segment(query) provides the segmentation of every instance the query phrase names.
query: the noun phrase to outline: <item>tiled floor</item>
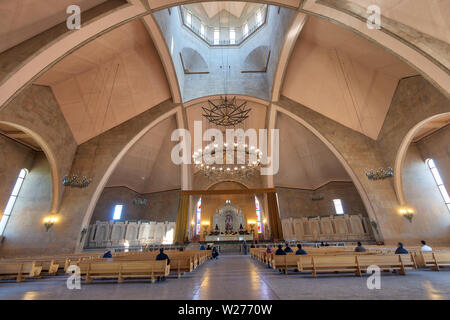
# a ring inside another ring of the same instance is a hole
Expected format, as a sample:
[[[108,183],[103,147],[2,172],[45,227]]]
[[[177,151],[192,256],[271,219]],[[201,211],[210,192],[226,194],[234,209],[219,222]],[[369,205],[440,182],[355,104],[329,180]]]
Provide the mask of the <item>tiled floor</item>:
[[[169,278],[163,282],[157,282],[153,284],[147,281],[126,281],[122,284],[98,280],[88,285],[82,284],[81,290],[69,290],[66,286],[66,276],[48,277],[38,280],[30,280],[23,283],[7,282],[0,283],[0,299],[270,299],[413,299],[450,299],[450,271],[435,272],[426,270],[416,271],[409,271],[406,276],[383,273],[381,279],[381,290],[369,290],[366,285],[367,277],[360,278],[350,275],[322,275],[315,279],[309,275],[291,274],[286,276],[280,274],[247,256],[222,256],[218,261],[208,261],[192,273],[184,275],[181,279]]]

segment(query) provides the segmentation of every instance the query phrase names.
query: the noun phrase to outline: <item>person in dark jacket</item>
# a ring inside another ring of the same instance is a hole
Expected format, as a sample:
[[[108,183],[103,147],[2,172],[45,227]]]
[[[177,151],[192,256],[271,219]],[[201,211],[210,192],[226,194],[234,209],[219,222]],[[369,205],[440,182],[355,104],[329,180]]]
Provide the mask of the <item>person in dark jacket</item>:
[[[395,254],[408,254],[408,251],[403,247],[403,243],[401,242],[398,243],[398,248],[396,249]]]
[[[306,251],[302,249],[302,245],[301,244],[297,244],[298,251],[297,249],[296,254],[297,255],[307,255],[307,252]]]
[[[282,245],[278,245],[278,249],[275,251],[275,255],[287,255],[285,251],[285,250],[282,249]],[[281,269],[277,270],[280,272],[278,273],[282,273],[282,270]]]
[[[170,260],[168,256],[164,253],[164,249],[162,248],[160,248],[160,253],[156,256],[156,260],[159,261],[163,260],[167,260],[167,265],[170,265]],[[158,280],[164,280],[166,279],[164,275],[162,278],[158,278]]]
[[[112,258],[112,254],[110,250],[107,250],[102,256],[102,258]]]
[[[273,251],[270,246],[271,245],[268,245],[266,250],[266,254],[270,254],[274,252]],[[270,268],[270,263],[269,264],[268,262],[267,267]]]
[[[212,259],[218,259],[219,254],[216,247],[213,247],[212,250]]]
[[[357,247],[355,247],[354,251],[357,252],[366,252],[366,250],[362,245],[362,243],[358,241],[357,243]]]
[[[200,249],[201,250],[206,250],[205,246],[203,245],[205,244],[201,244]]]
[[[278,245],[278,249],[275,251],[275,255],[286,255],[286,252],[282,249],[282,245]]]
[[[293,251],[290,247],[288,243],[286,243],[286,246],[284,250],[286,253],[292,253]]]

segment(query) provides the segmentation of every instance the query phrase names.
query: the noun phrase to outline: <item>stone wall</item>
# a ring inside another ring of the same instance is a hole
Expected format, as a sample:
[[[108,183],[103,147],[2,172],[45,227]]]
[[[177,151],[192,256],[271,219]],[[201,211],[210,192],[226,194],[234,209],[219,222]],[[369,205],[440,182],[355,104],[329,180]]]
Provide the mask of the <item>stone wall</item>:
[[[418,142],[416,144],[421,154],[424,161],[429,158],[431,158],[434,160],[435,164],[438,169],[442,179],[447,189],[450,190],[450,125],[443,128],[429,136],[424,138]]]
[[[51,212],[57,213],[61,198],[65,190],[61,183],[62,175],[69,173],[77,145],[56,101],[50,87],[32,85],[24,90],[0,111],[0,121],[16,128],[30,135],[40,146],[44,152],[37,153],[34,164],[25,180],[5,232],[5,238],[0,247],[0,255],[29,255],[57,251],[64,243],[56,241],[55,235],[58,230],[64,232],[56,226],[50,232],[46,234],[42,219]],[[0,166],[16,178],[18,174],[17,167],[22,167],[23,163],[16,163],[11,160],[20,160],[14,155],[10,161],[10,154],[6,154],[7,159],[0,159]],[[22,157],[28,157],[28,151],[24,151]]]
[[[307,124],[315,128],[342,157],[355,176],[354,182],[358,184],[362,193],[367,197],[366,206],[370,220],[377,225],[379,240],[383,240],[387,244],[394,244],[400,240],[408,244],[416,244],[428,229],[423,225],[413,221],[412,225],[403,217],[399,213],[400,206],[393,185],[393,180],[389,179],[377,181],[368,180],[365,174],[366,168],[380,168],[388,165],[393,167],[397,151],[403,139],[408,132],[421,121],[435,115],[450,111],[450,101],[422,77],[418,76],[404,79],[400,81],[378,139],[375,141],[283,96],[277,104],[284,110],[301,119]],[[437,225],[431,236],[448,230],[447,225]],[[423,210],[422,215],[428,215],[428,210]]]
[[[296,218],[318,216],[326,216],[335,215],[335,209],[333,199],[341,199],[345,214],[350,215],[360,215],[367,216],[366,210],[359,194],[357,190],[352,182],[331,182],[315,190],[297,189],[292,188],[276,187],[277,191],[280,210],[281,219],[290,218]],[[314,201],[310,199],[312,195],[316,196],[323,195],[323,200]]]
[[[23,183],[22,188],[17,199],[4,233],[4,240],[0,247],[0,254],[2,257],[11,256],[21,256],[40,255],[50,252],[60,245],[54,239],[55,232],[61,231],[56,223],[47,233],[42,220],[48,215],[51,207],[52,189],[52,182],[49,164],[43,152],[37,153],[33,164]]]
[[[55,211],[58,210],[59,203],[64,191],[61,183],[62,177],[70,171],[77,144],[55,98],[51,89],[47,86],[31,85],[23,91],[0,111],[0,122],[4,122],[22,131],[34,138],[46,155],[49,162],[53,181],[52,190],[52,206]]]
[[[178,209],[179,195],[179,190],[174,190],[144,194],[140,194],[126,187],[108,187],[104,189],[95,209],[90,224],[95,224],[96,221],[107,221],[112,220],[114,208],[115,205],[120,204],[124,205],[122,213],[121,220],[147,220],[159,222],[172,221],[176,221]],[[138,206],[132,203],[136,197],[140,197],[148,201],[148,206]]]
[[[0,182],[1,180],[0,189],[0,220],[5,208],[21,169],[24,168],[30,170],[35,156],[35,151],[17,142],[2,135],[0,135]]]
[[[415,212],[412,223],[406,222],[403,226],[398,235],[401,238],[409,238],[412,236],[423,239],[435,246],[440,244],[444,245],[450,243],[450,213],[438,189],[435,181],[416,144],[411,144],[407,152],[403,168],[403,182],[405,198],[409,206],[413,208]]]

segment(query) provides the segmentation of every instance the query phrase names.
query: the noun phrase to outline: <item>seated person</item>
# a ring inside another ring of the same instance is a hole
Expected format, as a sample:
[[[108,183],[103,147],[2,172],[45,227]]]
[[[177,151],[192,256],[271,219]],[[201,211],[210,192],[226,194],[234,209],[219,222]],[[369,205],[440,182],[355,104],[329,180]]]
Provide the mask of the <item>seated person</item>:
[[[205,244],[201,244],[200,249],[201,250],[206,250],[205,246],[203,245]]]
[[[167,260],[167,265],[170,265],[170,260],[168,256],[164,253],[164,249],[162,248],[160,248],[160,253],[156,256],[156,260],[159,261],[163,260]],[[161,279],[161,277],[158,277],[158,280],[164,280],[166,279],[164,275]]]
[[[102,256],[102,258],[112,258],[112,254],[110,250],[107,250]]]
[[[290,247],[288,243],[286,243],[286,246],[284,250],[286,253],[292,253],[293,251]]]
[[[211,250],[211,248],[209,244],[206,249],[207,250]]]
[[[423,239],[421,242],[422,245],[421,250],[423,252],[431,252],[432,250],[432,248],[426,244],[426,243]]]
[[[212,259],[218,259],[219,254],[216,247],[213,247],[212,250]]]
[[[396,249],[395,254],[408,254],[408,251],[403,247],[403,243],[401,242],[398,243],[398,248]]]
[[[320,247],[324,247],[325,245],[323,241],[322,241],[320,245]]]
[[[296,254],[297,255],[307,255],[307,252],[306,251],[302,249],[302,245],[301,244],[297,244],[298,251],[297,249]]]
[[[158,261],[163,260],[168,260],[167,263],[167,265],[170,265],[170,260],[168,256],[164,253],[164,249],[162,248],[160,248],[160,253],[156,256],[156,260]]]
[[[355,247],[354,251],[357,252],[366,252],[366,250],[362,245],[362,243],[358,241],[357,243],[357,247]]]
[[[266,251],[266,253],[273,253],[272,249],[271,249],[270,245],[268,245]]]
[[[276,250],[275,255],[286,255],[286,252],[282,249],[282,245],[278,245],[278,249]]]
[[[256,248],[255,243],[256,242],[252,242],[251,246],[249,247],[252,248]]]

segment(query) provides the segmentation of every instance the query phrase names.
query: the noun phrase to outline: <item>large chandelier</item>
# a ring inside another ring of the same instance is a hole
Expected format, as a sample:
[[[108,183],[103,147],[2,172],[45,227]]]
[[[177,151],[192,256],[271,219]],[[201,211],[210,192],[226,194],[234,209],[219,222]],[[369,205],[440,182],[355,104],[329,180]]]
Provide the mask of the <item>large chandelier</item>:
[[[222,147],[215,143],[207,146],[202,150],[202,148],[193,153],[193,159],[195,167],[207,177],[211,179],[226,178],[248,179],[260,170],[261,165],[262,151],[253,146],[241,143],[241,144],[236,143],[230,146],[225,142]],[[214,158],[215,162],[210,161]]]
[[[220,102],[216,104],[210,100],[208,100],[209,107],[202,107],[203,111],[204,111],[203,116],[210,122],[215,124],[219,126],[228,127],[234,126],[242,122],[248,118],[248,114],[252,109],[246,109],[247,105],[247,100],[240,104],[236,104],[236,97],[233,97],[230,101],[225,95],[225,98],[220,97]]]

